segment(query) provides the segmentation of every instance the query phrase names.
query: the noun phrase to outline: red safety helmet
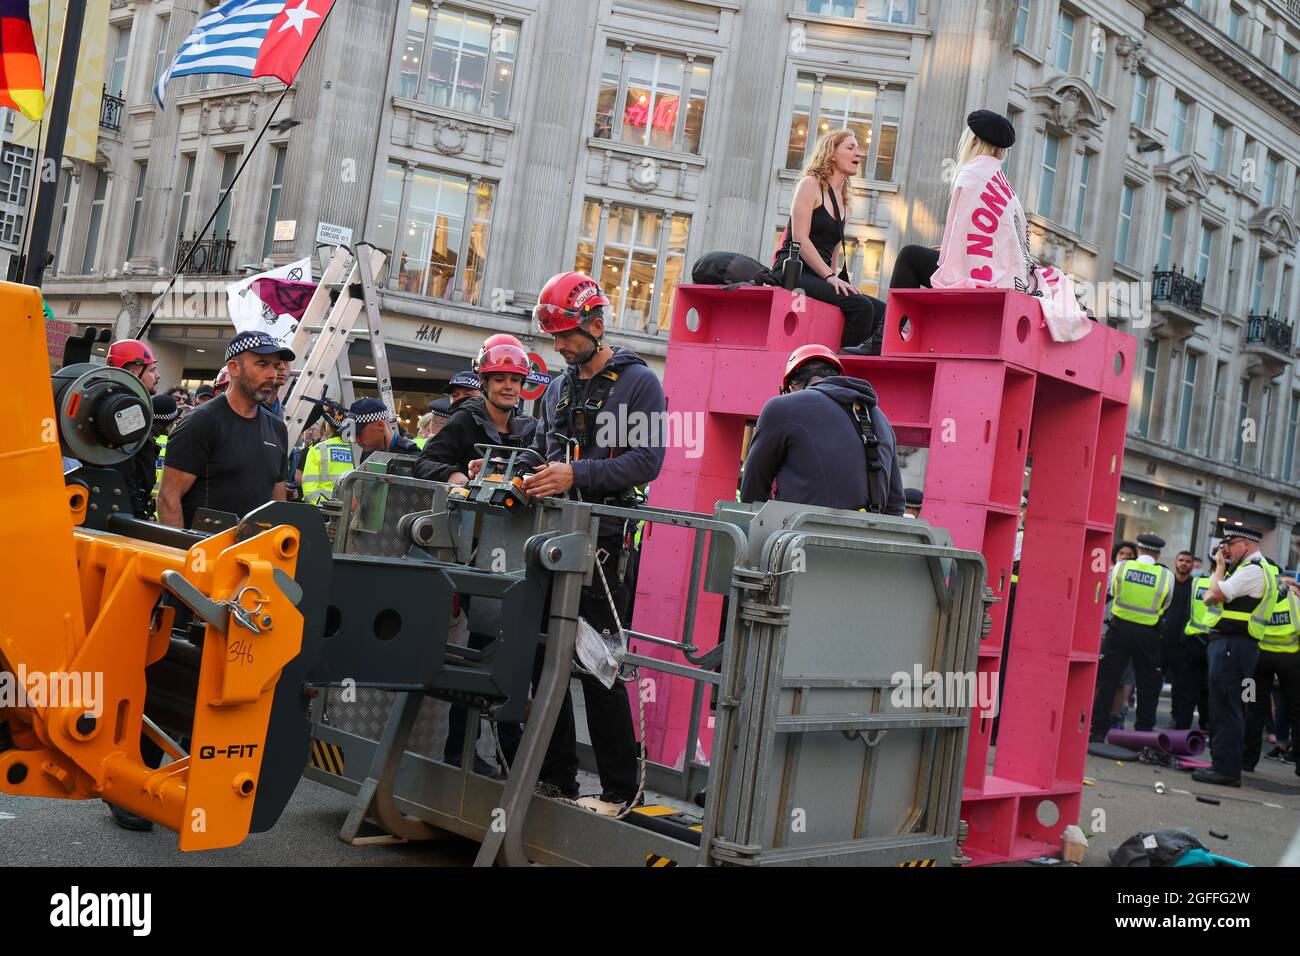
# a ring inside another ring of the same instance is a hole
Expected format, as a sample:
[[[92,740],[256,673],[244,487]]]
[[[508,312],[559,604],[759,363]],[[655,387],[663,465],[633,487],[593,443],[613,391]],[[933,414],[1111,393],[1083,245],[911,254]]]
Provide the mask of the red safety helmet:
[[[215,379],[213,383],[214,390],[219,394],[230,384],[230,375],[227,367],[222,367]]]
[[[531,371],[529,358],[525,350],[518,345],[507,343],[499,343],[483,349],[477,363],[480,376],[495,373],[517,374],[526,377]]]
[[[488,352],[498,346],[512,346],[527,354],[522,342],[512,335],[505,333],[499,333],[488,337],[482,344],[478,353],[471,366],[475,374],[484,371],[481,366]]]
[[[823,345],[817,344],[809,344],[798,348],[791,353],[786,364],[781,390],[782,394],[788,393],[790,380],[793,375],[800,367],[813,360],[823,360],[833,364],[839,374],[843,374],[844,369],[841,361],[831,349]]]
[[[146,366],[156,363],[156,359],[152,352],[145,343],[137,339],[124,339],[113,343],[110,347],[107,361],[109,366],[119,368],[138,362]]]
[[[585,273],[567,272],[552,277],[542,289],[533,314],[541,331],[548,335],[554,335],[578,329],[594,309],[600,307],[608,308],[611,304],[598,283]]]

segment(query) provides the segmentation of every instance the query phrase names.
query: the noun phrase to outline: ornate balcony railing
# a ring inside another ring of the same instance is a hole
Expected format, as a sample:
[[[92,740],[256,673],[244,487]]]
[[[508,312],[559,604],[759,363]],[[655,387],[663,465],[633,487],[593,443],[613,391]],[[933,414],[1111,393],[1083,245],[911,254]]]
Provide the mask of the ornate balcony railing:
[[[1294,355],[1294,330],[1292,324],[1270,313],[1248,315],[1246,329],[1246,345],[1262,345],[1290,358]]]
[[[174,270],[187,275],[230,275],[235,242],[227,231],[224,238],[207,238],[200,240],[195,237],[188,241],[181,240],[177,247],[174,265]],[[194,250],[193,256],[186,265],[186,259],[192,247]]]
[[[106,86],[104,84],[101,105],[100,126],[110,130],[119,131],[121,127],[121,119],[125,101],[123,97],[110,94]]]
[[[1181,270],[1161,270],[1157,267],[1153,272],[1152,302],[1165,301],[1195,313],[1200,313],[1203,298],[1205,282],[1187,275]]]

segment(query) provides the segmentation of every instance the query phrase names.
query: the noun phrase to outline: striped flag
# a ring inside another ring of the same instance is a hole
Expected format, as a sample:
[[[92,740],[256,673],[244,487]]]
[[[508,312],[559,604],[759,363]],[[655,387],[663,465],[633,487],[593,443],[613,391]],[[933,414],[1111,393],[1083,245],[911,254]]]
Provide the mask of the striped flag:
[[[292,83],[335,0],[225,0],[219,6],[202,17],[181,46],[172,64],[160,77],[155,90],[157,102],[162,106],[167,85],[172,78],[200,74],[226,74],[247,77],[274,76],[287,85]]]
[[[45,105],[42,70],[35,45],[30,13],[30,0],[0,0],[0,107],[16,110],[32,121],[39,121],[43,116]]]

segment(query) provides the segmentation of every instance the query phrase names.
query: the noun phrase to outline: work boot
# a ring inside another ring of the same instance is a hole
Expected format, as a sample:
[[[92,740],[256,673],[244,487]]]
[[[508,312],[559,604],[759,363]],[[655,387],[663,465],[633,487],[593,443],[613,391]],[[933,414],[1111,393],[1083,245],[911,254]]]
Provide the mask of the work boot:
[[[1219,773],[1211,769],[1197,769],[1192,772],[1191,777],[1196,782],[1239,788],[1241,784],[1240,778],[1233,778]]]
[[[113,821],[120,827],[129,831],[144,832],[151,831],[155,824],[146,818],[115,805],[108,803]]]
[[[539,781],[533,791],[536,795],[552,799],[573,802],[578,798],[580,792],[576,784],[571,789],[563,788],[549,782]]]

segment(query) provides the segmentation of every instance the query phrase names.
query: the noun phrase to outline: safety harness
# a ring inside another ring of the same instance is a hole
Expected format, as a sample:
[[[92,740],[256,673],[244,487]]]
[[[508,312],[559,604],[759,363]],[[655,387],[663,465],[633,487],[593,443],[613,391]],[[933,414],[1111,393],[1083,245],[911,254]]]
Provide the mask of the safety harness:
[[[863,444],[867,472],[868,500],[864,506],[865,510],[874,513],[882,513],[887,502],[888,493],[887,489],[888,477],[884,472],[882,456],[879,448],[880,442],[875,432],[868,403],[863,400],[856,400],[850,404],[835,401],[849,416]]]
[[[575,404],[576,374],[571,371],[565,374],[561,381],[560,393],[555,408],[555,425],[557,433],[563,438],[574,460],[588,456],[595,445],[598,414],[608,400],[613,388],[619,377],[619,372],[606,368],[593,377],[584,400]]]

